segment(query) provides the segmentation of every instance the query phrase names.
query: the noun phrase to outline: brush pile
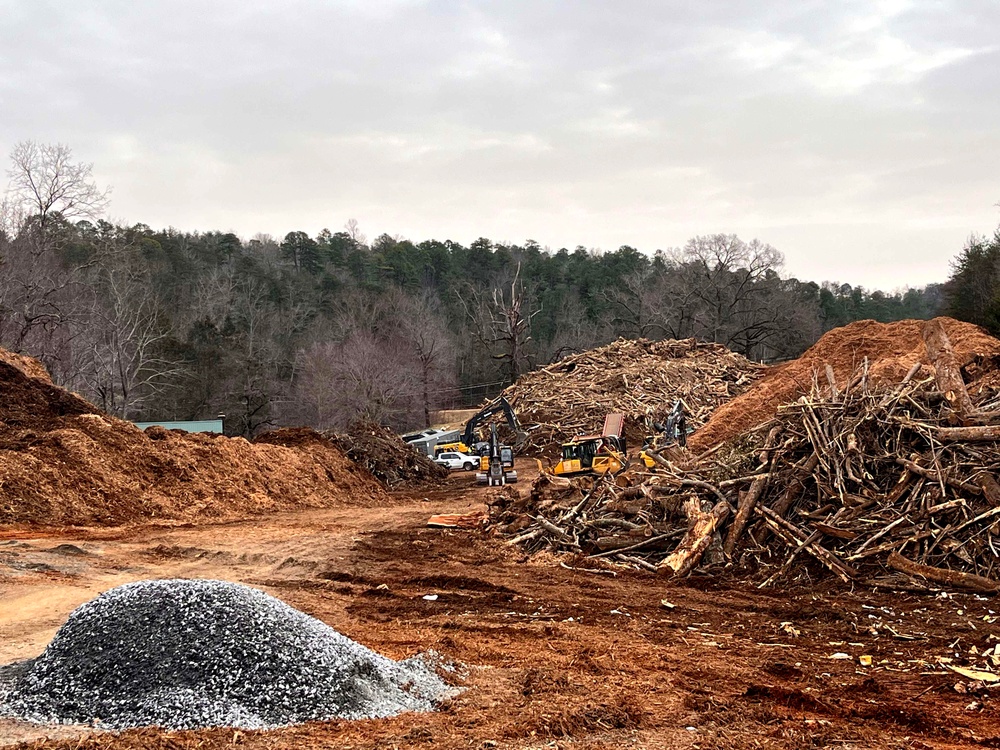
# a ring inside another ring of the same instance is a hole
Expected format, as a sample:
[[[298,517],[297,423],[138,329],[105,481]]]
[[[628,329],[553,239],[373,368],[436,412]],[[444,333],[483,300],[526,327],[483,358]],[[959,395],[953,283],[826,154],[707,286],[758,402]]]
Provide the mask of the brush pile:
[[[327,439],[346,453],[347,457],[374,475],[386,488],[391,489],[401,486],[415,486],[438,483],[449,475],[448,470],[406,444],[398,435],[382,425],[369,421],[361,421],[353,423],[346,434],[326,433]]]
[[[542,475],[528,497],[498,496],[491,507],[491,528],[532,552],[544,549],[574,553],[591,561],[605,558],[678,576],[715,564],[755,576],[764,586],[785,579],[831,573],[842,580],[899,588],[942,586],[997,593],[1000,559],[1000,391],[997,383],[1000,361],[993,353],[959,365],[940,319],[923,326],[927,360],[915,362],[894,385],[874,378],[865,359],[847,382],[839,385],[830,367],[814,371],[809,394],[777,409],[769,418],[701,460],[675,447],[658,456],[654,472],[630,470],[616,478],[569,480]],[[967,388],[962,372],[973,381]]]
[[[701,426],[717,407],[743,391],[758,377],[762,368],[719,344],[688,339],[655,341],[620,339],[608,345],[567,357],[547,367],[524,375],[503,392],[517,414],[522,427],[530,436],[521,451],[550,451],[577,434],[599,432],[608,412],[624,413],[630,425],[647,425],[652,420],[663,421],[678,397],[684,401],[690,427]],[[642,435],[631,435],[628,440],[633,444],[641,440]]]

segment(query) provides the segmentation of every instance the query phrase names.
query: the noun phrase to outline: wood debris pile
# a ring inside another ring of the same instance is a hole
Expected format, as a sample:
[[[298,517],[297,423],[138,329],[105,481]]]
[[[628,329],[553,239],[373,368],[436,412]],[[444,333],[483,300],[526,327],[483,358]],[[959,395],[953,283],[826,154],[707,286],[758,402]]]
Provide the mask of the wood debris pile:
[[[503,392],[511,404],[529,438],[522,451],[551,451],[577,434],[599,432],[608,412],[623,412],[633,433],[627,437],[631,445],[640,442],[651,420],[663,421],[677,398],[682,399],[687,410],[689,426],[696,427],[704,423],[715,408],[740,393],[757,378],[762,368],[719,344],[688,339],[655,341],[620,339],[608,345],[567,357],[547,367],[524,375]]]
[[[396,434],[380,424],[368,421],[359,421],[350,426],[347,433],[326,433],[327,437],[337,446],[346,453],[347,457],[370,472],[386,487],[392,489],[403,485],[412,486],[430,483],[437,483],[448,476],[448,470],[408,445]]]
[[[947,586],[995,594],[1000,588],[1000,493],[1000,392],[996,377],[1000,362],[977,361],[977,381],[967,388],[940,320],[929,322],[922,332],[933,371],[916,363],[893,385],[874,382],[865,361],[846,384],[839,386],[830,368],[814,372],[810,394],[779,408],[771,419],[700,460],[674,447],[660,455],[655,472],[631,470],[615,478],[569,480],[542,475],[525,498],[508,493],[493,499],[490,528],[531,552],[544,549],[578,554],[583,568],[605,558],[674,575],[686,575],[698,566],[751,574],[761,586],[830,572],[844,581],[899,588]]]

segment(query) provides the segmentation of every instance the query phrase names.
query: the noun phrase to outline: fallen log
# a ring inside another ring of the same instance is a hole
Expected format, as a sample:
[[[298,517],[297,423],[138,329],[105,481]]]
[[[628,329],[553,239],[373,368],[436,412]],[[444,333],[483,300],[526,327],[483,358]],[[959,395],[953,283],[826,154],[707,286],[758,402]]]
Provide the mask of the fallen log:
[[[905,558],[897,552],[891,552],[887,560],[887,565],[895,570],[931,581],[975,591],[994,594],[1000,592],[1000,582],[973,574],[926,565],[914,562]]]
[[[806,480],[819,465],[820,459],[818,453],[813,453],[801,466],[797,467],[781,498],[771,508],[777,515],[784,516],[793,503],[803,493]]]
[[[936,438],[943,442],[954,442],[958,441],[971,442],[992,442],[1000,440],[1000,425],[991,425],[987,426],[953,427],[932,427],[931,430]]]
[[[724,551],[727,558],[732,558],[738,543],[766,484],[766,478],[755,478],[750,487],[739,499],[737,512],[729,528],[724,545]]]
[[[765,487],[770,473],[765,473],[754,478],[747,492],[739,495],[737,512],[727,534],[723,549],[726,558],[731,559],[740,540],[752,513]],[[766,469],[769,464],[778,439],[783,430],[782,425],[774,425],[768,434],[765,440],[764,446],[759,455],[760,469]]]
[[[689,520],[689,529],[673,553],[657,566],[658,572],[680,577],[687,575],[697,566],[713,539],[713,535],[733,510],[727,501],[720,501],[707,513],[701,510],[699,499],[693,498],[685,501],[683,508]]]

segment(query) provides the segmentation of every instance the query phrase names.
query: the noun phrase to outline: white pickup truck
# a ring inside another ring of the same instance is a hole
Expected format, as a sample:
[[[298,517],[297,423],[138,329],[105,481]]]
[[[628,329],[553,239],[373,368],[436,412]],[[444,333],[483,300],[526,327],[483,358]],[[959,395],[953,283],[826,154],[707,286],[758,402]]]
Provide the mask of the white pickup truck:
[[[479,457],[467,454],[456,452],[443,452],[434,459],[435,462],[452,470],[460,470],[471,471],[479,467]]]

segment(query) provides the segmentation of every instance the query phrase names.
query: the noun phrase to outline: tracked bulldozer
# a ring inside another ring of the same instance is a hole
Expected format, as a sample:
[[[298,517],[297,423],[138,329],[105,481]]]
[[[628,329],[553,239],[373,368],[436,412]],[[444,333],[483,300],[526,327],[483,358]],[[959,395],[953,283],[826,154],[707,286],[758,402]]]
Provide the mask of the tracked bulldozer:
[[[612,413],[605,418],[602,434],[580,435],[561,445],[561,459],[550,471],[558,476],[567,476],[585,474],[616,474],[626,468],[628,462],[624,434],[624,414]],[[546,470],[539,461],[540,470]]]

